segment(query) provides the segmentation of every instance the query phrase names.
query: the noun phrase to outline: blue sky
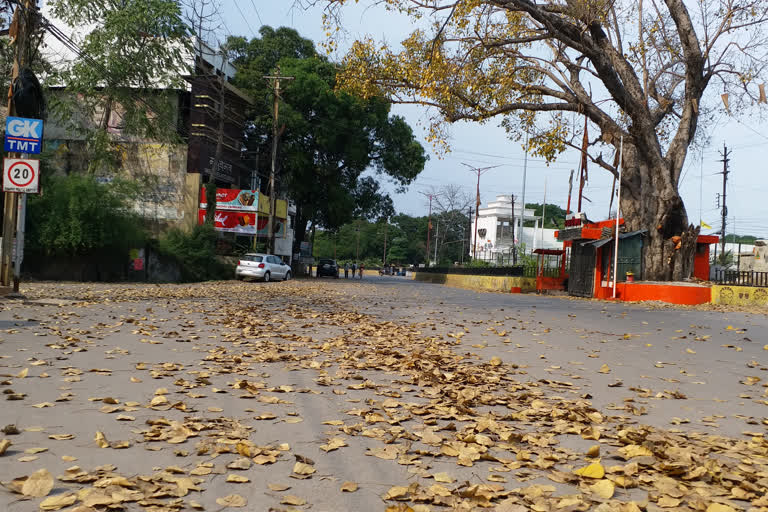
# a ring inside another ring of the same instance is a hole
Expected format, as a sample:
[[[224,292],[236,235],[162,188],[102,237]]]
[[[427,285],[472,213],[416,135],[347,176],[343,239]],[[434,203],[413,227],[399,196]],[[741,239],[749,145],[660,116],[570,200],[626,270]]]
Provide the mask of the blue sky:
[[[768,122],[757,117],[768,112],[768,105],[762,105],[754,119],[728,120],[717,126],[709,127],[711,145],[700,152],[690,152],[680,187],[691,223],[698,223],[700,207],[703,220],[717,230],[720,226],[720,214],[716,206],[716,193],[722,191],[720,154],[724,141],[732,151],[728,187],[729,218],[727,232],[732,234],[734,223],[739,234],[751,234],[768,238],[768,179],[764,176],[768,171]],[[520,197],[522,186],[523,154],[520,144],[509,140],[504,130],[492,122],[482,125],[462,123],[453,126],[450,141],[452,152],[440,159],[424,141],[427,113],[422,107],[412,106],[394,106],[393,112],[404,116],[414,129],[418,137],[432,155],[424,171],[406,193],[392,195],[397,211],[415,215],[425,215],[427,208],[425,198],[417,192],[446,183],[455,183],[474,196],[477,179],[462,163],[478,167],[500,165],[482,176],[480,185],[481,199],[484,205],[498,194],[513,193]],[[323,39],[320,8],[303,9],[294,7],[294,0],[222,0],[222,16],[226,32],[252,37],[262,24],[295,28],[303,36],[318,42]],[[526,189],[526,202],[543,202],[545,179],[547,183],[547,202],[557,204],[564,208],[567,199],[569,171],[578,167],[579,153],[569,150],[562,154],[558,161],[548,166],[542,160],[529,158]],[[366,34],[395,44],[412,29],[407,19],[383,12],[380,8],[365,9],[354,5],[344,16],[347,43]],[[584,195],[593,201],[584,208],[592,220],[607,217],[612,176],[593,165]],[[701,183],[703,201],[699,201]],[[341,60],[342,54],[330,57]]]

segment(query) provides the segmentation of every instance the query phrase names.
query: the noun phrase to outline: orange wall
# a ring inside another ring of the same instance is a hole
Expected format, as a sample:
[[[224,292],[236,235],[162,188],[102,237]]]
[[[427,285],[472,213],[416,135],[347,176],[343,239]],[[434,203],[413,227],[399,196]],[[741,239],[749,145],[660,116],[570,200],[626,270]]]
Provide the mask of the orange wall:
[[[668,283],[661,284],[639,283],[617,283],[617,299],[625,301],[660,301],[674,304],[687,305],[693,305],[709,303],[712,295],[711,288],[703,286],[685,286]],[[600,287],[596,292],[596,298],[606,299],[612,298],[613,288],[609,287]]]
[[[693,276],[704,281],[709,281],[710,262],[709,264],[710,249],[709,244],[704,245],[702,252],[699,252],[699,248],[703,244],[699,244],[697,247],[697,251],[695,255]]]

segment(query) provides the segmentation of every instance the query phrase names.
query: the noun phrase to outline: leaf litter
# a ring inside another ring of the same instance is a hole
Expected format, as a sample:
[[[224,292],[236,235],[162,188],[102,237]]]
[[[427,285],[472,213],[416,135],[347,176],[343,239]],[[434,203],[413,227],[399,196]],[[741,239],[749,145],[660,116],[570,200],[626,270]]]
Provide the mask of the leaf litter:
[[[168,416],[153,415],[132,432],[140,438],[111,443],[101,431],[96,433],[95,446],[106,448],[129,447],[136,442],[148,448],[181,445],[178,455],[198,457],[188,469],[170,466],[146,475],[123,476],[110,463],[87,471],[73,465],[56,479],[64,484],[79,486],[78,490],[49,497],[40,503],[41,510],[59,510],[72,505],[119,509],[132,502],[149,511],[173,511],[199,507],[188,495],[203,492],[219,472],[213,460],[230,455],[226,480],[232,484],[247,483],[259,468],[290,460],[290,444],[278,441],[260,445],[250,440],[258,421],[278,420],[274,413],[261,412],[250,419],[213,416],[222,408],[208,408],[206,417],[199,416],[194,399],[221,392],[245,400],[243,409],[250,409],[248,400],[272,407],[292,406],[291,393],[344,395],[357,392],[379,395],[381,399],[352,400],[343,417],[321,422],[332,430],[316,444],[318,457],[332,457],[355,436],[369,440],[366,454],[387,464],[398,464],[424,479],[387,487],[381,497],[389,502],[385,510],[421,512],[435,507],[461,511],[492,507],[501,512],[568,510],[650,510],[648,506],[712,512],[745,509],[768,510],[768,441],[761,431],[742,438],[658,429],[636,422],[642,408],[629,405],[620,417],[597,411],[571,381],[529,380],[524,370],[495,356],[486,363],[460,349],[462,331],[451,344],[427,332],[424,325],[380,320],[342,308],[349,298],[316,285],[294,283],[282,288],[264,289],[265,296],[282,301],[280,316],[238,301],[194,302],[185,309],[213,313],[205,321],[218,342],[207,350],[198,368],[173,362],[137,364],[133,382],[162,378],[175,378],[173,390],[164,389],[130,404],[107,396],[105,413],[143,409]],[[81,285],[67,292],[80,298],[79,308],[106,302],[208,299],[211,292],[189,287],[102,287]],[[71,354],[87,347],[87,336],[103,337],[120,326],[106,323],[90,334],[49,326],[49,332],[61,338],[50,347]],[[314,374],[315,389],[270,385],[257,369],[267,365]],[[29,497],[45,498],[54,486],[53,477],[44,469],[4,484],[8,489]],[[173,330],[164,337],[151,314],[123,319],[140,341],[200,337]],[[297,479],[318,478],[315,461],[294,452],[294,467],[281,475]],[[450,472],[430,472],[436,464],[488,472],[487,483],[454,478]],[[110,368],[77,369],[69,366],[62,373],[67,382],[78,382],[85,374],[112,375]],[[240,284],[219,283],[212,285],[221,296],[244,296],[248,288]],[[237,493],[214,499],[222,507],[243,508],[249,501]],[[565,448],[569,437],[597,441],[588,451]],[[310,505],[304,498],[285,494],[278,501],[291,506]],[[626,489],[641,489],[647,496],[633,502]],[[346,481],[338,492],[355,492],[357,483]],[[211,386],[221,375],[230,378],[226,388]],[[290,485],[268,484],[271,492],[285,492]],[[289,411],[287,426],[302,418]],[[41,402],[37,407],[53,407],[53,403]],[[599,373],[612,372],[604,364]],[[747,386],[760,381],[746,378]]]

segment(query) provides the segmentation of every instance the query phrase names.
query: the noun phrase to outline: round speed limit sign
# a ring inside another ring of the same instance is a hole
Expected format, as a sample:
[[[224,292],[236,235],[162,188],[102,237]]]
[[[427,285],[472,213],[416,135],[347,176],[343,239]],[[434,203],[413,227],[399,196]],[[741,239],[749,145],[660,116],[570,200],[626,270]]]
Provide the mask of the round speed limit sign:
[[[39,185],[39,160],[27,159],[16,159],[4,158],[3,191],[29,193],[37,193]]]

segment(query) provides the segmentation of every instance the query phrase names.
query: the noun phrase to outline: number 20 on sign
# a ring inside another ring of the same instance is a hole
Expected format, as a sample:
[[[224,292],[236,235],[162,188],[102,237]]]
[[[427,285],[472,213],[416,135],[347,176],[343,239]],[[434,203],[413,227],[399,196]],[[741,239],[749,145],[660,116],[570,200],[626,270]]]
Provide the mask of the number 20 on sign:
[[[18,159],[4,158],[3,190],[7,192],[38,193],[39,181],[39,160],[25,159]]]

